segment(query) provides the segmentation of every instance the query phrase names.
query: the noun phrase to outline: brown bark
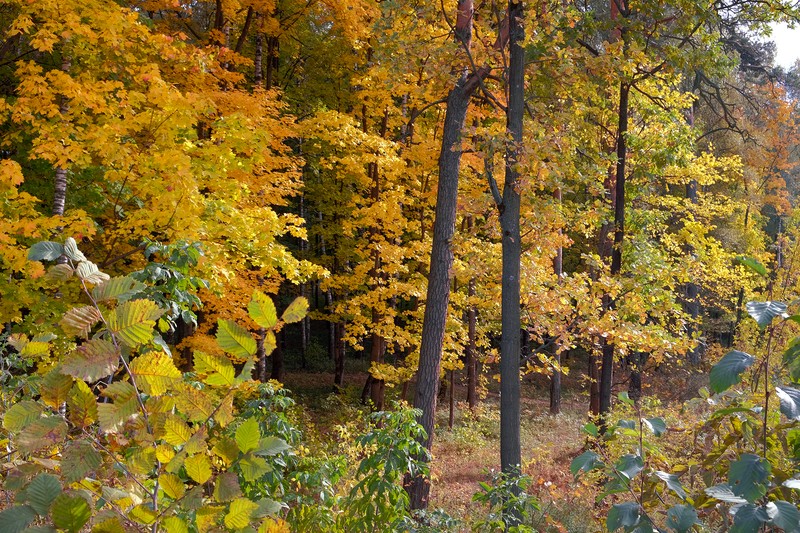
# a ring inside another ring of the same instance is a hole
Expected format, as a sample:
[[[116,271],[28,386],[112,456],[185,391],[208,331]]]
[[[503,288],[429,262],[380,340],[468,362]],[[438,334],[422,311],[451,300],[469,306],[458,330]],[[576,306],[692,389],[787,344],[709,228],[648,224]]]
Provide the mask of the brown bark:
[[[556,367],[553,371],[551,378],[550,391],[550,413],[554,415],[561,413],[561,399],[562,373],[560,368],[561,362],[561,347],[554,340],[552,354]],[[563,248],[559,242],[553,261],[553,270],[558,279],[558,284],[561,285],[561,278],[563,271]],[[562,193],[560,187],[554,191],[553,196],[558,203],[560,208],[562,197]]]

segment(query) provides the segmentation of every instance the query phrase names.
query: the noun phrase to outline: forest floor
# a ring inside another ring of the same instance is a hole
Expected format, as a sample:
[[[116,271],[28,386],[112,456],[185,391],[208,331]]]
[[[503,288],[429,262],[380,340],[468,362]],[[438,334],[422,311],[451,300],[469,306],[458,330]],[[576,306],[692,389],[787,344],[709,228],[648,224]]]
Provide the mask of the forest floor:
[[[532,481],[528,491],[541,502],[541,510],[533,517],[535,530],[550,533],[599,533],[607,509],[594,503],[598,487],[587,480],[575,480],[569,470],[572,459],[583,452],[587,436],[581,430],[587,421],[588,395],[582,382],[571,376],[565,376],[561,415],[549,415],[548,378],[536,374],[522,378],[521,437],[523,469]],[[481,490],[480,482],[491,483],[493,473],[499,469],[500,424],[498,384],[490,378],[487,394],[475,411],[468,410],[465,401],[466,389],[458,383],[455,388],[454,419],[453,428],[448,427],[449,403],[446,395],[438,400],[437,428],[433,446],[431,509],[440,508],[466,525],[488,514],[484,504],[473,502],[473,496]],[[346,375],[344,393],[331,400],[333,375],[327,372],[289,372],[284,383],[305,410],[320,434],[354,414],[354,409],[363,409],[359,401],[367,373],[355,362]],[[644,393],[658,399],[661,410],[670,404],[678,405],[695,395],[699,387],[708,383],[704,373],[682,368],[662,369],[649,374]],[[614,393],[627,389],[624,369],[618,369],[619,382]],[[400,398],[400,388],[387,388],[387,403]],[[413,397],[413,391],[407,391],[408,399]]]

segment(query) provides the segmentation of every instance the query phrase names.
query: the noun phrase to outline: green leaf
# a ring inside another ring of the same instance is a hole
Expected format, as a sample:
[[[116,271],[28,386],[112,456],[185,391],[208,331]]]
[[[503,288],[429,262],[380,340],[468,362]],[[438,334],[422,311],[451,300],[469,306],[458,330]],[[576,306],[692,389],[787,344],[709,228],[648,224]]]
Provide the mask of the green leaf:
[[[642,459],[639,455],[625,454],[619,458],[615,465],[615,469],[621,474],[625,476],[627,479],[631,480],[645,467]]]
[[[775,389],[780,401],[780,410],[785,416],[791,420],[800,420],[800,390],[787,387],[776,387]]]
[[[81,345],[67,357],[61,368],[63,373],[91,383],[115,373],[120,363],[120,355],[118,350],[112,342],[99,338],[93,338]]]
[[[65,281],[72,277],[75,271],[71,266],[65,263],[60,264],[56,264],[50,267],[47,272],[50,277],[58,281]]]
[[[237,445],[242,453],[246,453],[257,448],[258,448],[261,437],[261,434],[258,422],[255,418],[248,418],[236,429],[235,438]]]
[[[789,533],[795,533],[800,530],[800,512],[795,504],[780,500],[767,503],[765,507],[767,513],[771,520],[771,523]]]
[[[88,338],[90,332],[93,326],[101,320],[102,316],[98,310],[93,306],[83,306],[68,310],[61,319],[60,324],[63,330],[67,335]]]
[[[64,249],[64,255],[69,259],[75,262],[86,261],[87,259],[85,255],[78,249],[77,244],[74,238],[68,237],[65,241],[63,249]]]
[[[182,375],[180,371],[176,368],[171,358],[163,352],[149,352],[134,359],[129,366],[131,371],[136,378],[136,382],[140,389],[146,394],[153,396],[160,396],[173,389],[176,383],[181,379]]]
[[[747,500],[735,494],[731,486],[727,484],[719,484],[705,489],[706,494],[711,497],[728,503],[739,504],[747,503]]]
[[[301,296],[296,298],[284,311],[281,318],[284,322],[289,323],[299,322],[301,320],[306,316],[309,305],[307,299]]]
[[[152,341],[154,337],[153,331],[156,321],[163,313],[156,303],[150,300],[140,299],[121,303],[116,309],[114,313],[109,314],[108,321],[108,326],[127,346],[134,348]]]
[[[747,369],[754,364],[756,358],[744,352],[734,350],[728,353],[712,367],[710,374],[710,386],[715,393],[721,393],[740,381],[740,375]]]
[[[246,498],[239,498],[231,502],[229,512],[225,515],[224,522],[227,527],[231,529],[241,529],[249,525],[253,512],[259,508],[258,504]]]
[[[660,437],[666,432],[667,428],[665,420],[663,417],[655,417],[653,418],[643,418],[642,421],[645,427],[652,431],[656,437]]]
[[[661,471],[655,471],[655,475],[663,481],[664,481],[668,488],[675,492],[682,500],[686,499],[687,495],[681,483],[676,475]]]
[[[583,426],[583,431],[591,436],[596,437],[600,436],[599,435],[599,429],[597,425],[591,422]]]
[[[606,523],[608,531],[613,532],[623,527],[628,528],[633,527],[639,523],[641,517],[639,504],[635,502],[627,502],[620,504],[616,504],[609,510]]]
[[[39,473],[31,482],[25,490],[25,499],[36,512],[41,516],[45,516],[48,514],[50,507],[53,502],[62,492],[62,487],[57,477],[51,474],[45,473]]]
[[[735,262],[741,265],[758,274],[763,277],[767,277],[768,273],[766,267],[754,258],[747,256],[741,256],[735,257]]]
[[[259,507],[258,508],[254,515],[255,518],[261,518],[269,516],[274,516],[284,508],[283,504],[277,501],[267,498],[263,498],[257,501]]]
[[[766,328],[776,317],[780,316],[787,317],[787,306],[785,303],[773,301],[759,302],[751,301],[746,304],[746,309],[751,317],[756,320],[761,329]]]
[[[588,472],[596,468],[602,467],[603,464],[598,455],[590,450],[588,450],[573,460],[570,465],[570,471],[576,478],[581,471]]]
[[[259,291],[254,291],[252,298],[248,305],[248,314],[260,327],[268,329],[274,328],[277,324],[277,315],[275,306],[273,302],[270,298]]]
[[[17,433],[30,423],[39,419],[43,411],[42,405],[30,400],[25,400],[14,404],[6,411],[3,420],[3,427],[11,433]]]
[[[134,521],[141,524],[148,525],[153,524],[157,518],[157,514],[148,504],[142,503],[132,508],[128,513],[128,517]]]
[[[267,436],[259,441],[258,449],[255,453],[261,456],[273,456],[290,449],[292,447],[284,440],[274,436]]]
[[[691,530],[695,524],[700,524],[696,510],[690,505],[677,505],[667,510],[667,518],[666,525],[678,533],[685,533]]]
[[[67,494],[61,494],[54,502],[52,506],[52,516],[53,522],[58,528],[66,530],[72,533],[78,533],[81,529],[88,521],[91,515],[91,510],[86,500],[79,496],[71,496]]]
[[[120,301],[125,301],[131,296],[140,292],[146,288],[146,284],[127,276],[115,277],[93,287],[92,291],[92,295],[95,301],[100,302],[114,299]]]
[[[730,463],[728,481],[735,495],[740,496],[752,503],[766,494],[766,485],[771,469],[771,464],[767,461],[756,455],[752,454],[742,454],[739,460]]]
[[[115,432],[131,417],[138,412],[139,408],[136,391],[130,383],[124,382],[114,382],[105,389],[102,394],[107,397],[113,400],[113,403],[106,402],[98,403],[97,407],[98,413],[98,419],[101,429],[106,432]]]
[[[624,403],[631,406],[635,406],[635,404],[634,400],[630,398],[628,393],[627,391],[623,391],[618,394],[618,399]]]
[[[740,506],[734,516],[734,522],[728,533],[759,533],[763,524],[770,520],[765,508],[756,506],[750,503]]]
[[[239,466],[245,481],[252,482],[258,479],[271,470],[265,459],[251,454],[246,454],[239,460]]]
[[[48,241],[42,241],[34,244],[30,249],[28,253],[28,259],[34,261],[55,261],[64,254],[64,247],[59,243]]]
[[[233,321],[223,319],[219,319],[217,332],[216,336],[217,342],[222,349],[241,359],[248,359],[254,355],[256,351],[256,342],[248,331]]]
[[[65,482],[70,483],[82,480],[97,469],[102,464],[102,459],[100,455],[89,442],[82,440],[76,440],[69,443],[62,454],[61,468],[62,476]]]
[[[51,416],[43,418],[39,418],[28,425],[17,435],[16,442],[18,448],[21,453],[32,453],[42,449],[54,446],[62,442],[66,436],[68,429],[66,424],[62,418],[58,416]]]
[[[30,523],[36,518],[36,512],[30,506],[24,505],[22,506],[14,506],[0,512],[0,530],[4,533],[20,533],[25,530]]]

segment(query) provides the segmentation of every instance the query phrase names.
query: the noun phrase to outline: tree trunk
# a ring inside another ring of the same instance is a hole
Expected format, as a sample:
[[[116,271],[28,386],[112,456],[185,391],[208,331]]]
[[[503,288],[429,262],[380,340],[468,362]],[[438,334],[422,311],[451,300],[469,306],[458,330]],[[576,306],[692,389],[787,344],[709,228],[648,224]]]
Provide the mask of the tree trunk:
[[[561,384],[562,380],[561,363],[561,348],[555,340],[553,340],[552,354],[556,368],[554,368],[551,378],[550,389],[550,413],[554,415],[561,413]],[[553,261],[553,269],[554,273],[557,277],[557,282],[560,286],[563,270],[563,248],[559,242]],[[553,197],[561,207],[562,193],[560,187],[554,191]],[[561,230],[558,231],[560,236]]]
[[[263,34],[257,30],[255,38],[254,67],[254,86],[259,89],[262,87],[263,79]]]
[[[476,338],[477,311],[474,305],[470,304],[467,312],[468,318],[468,343],[466,349],[466,360],[465,364],[467,372],[467,401],[469,408],[474,410],[477,405],[477,394],[478,368]],[[475,295],[475,278],[470,278],[468,289],[468,296],[471,300]],[[472,218],[470,216],[470,227]]]
[[[624,225],[625,213],[625,192],[628,120],[628,103],[630,86],[623,82],[620,86],[619,106],[618,111],[617,156],[615,176],[614,237],[614,245],[611,252],[611,266],[610,273],[612,277],[620,275],[622,260],[622,250],[624,242],[625,229]],[[600,414],[602,418],[608,414],[611,408],[611,395],[613,383],[613,371],[615,346],[610,342],[604,342],[600,384]],[[608,297],[608,309],[613,308],[613,302]]]
[[[259,328],[257,336],[257,348],[256,352],[257,370],[257,379],[263,383],[267,381],[267,359],[268,355],[265,350],[264,344],[266,333],[266,328]]]
[[[283,349],[284,341],[284,331],[282,330],[276,334],[276,347],[272,354],[272,365],[270,379],[272,379],[283,382],[284,372],[284,353]]]
[[[63,216],[65,209],[67,186],[67,168],[59,166],[55,168],[54,179],[54,198],[51,212],[53,216]],[[69,109],[68,101],[66,96],[62,95],[59,98],[59,114],[63,117],[68,113]],[[68,73],[71,67],[71,62],[68,55],[65,52],[62,61],[61,70]]]
[[[696,330],[700,310],[699,299],[699,285],[691,281],[686,284],[685,293],[685,302],[684,309],[690,317],[687,329],[687,336],[693,336]],[[696,179],[691,179],[686,186],[686,197],[695,206],[698,202],[697,188],[698,184]],[[696,366],[700,364],[702,357],[702,347],[699,343],[688,352],[688,359],[689,363]],[[687,122],[690,127],[694,127],[694,117],[696,105],[696,101],[689,110],[687,118]],[[689,246],[687,253],[691,256],[695,257],[695,251],[693,246]]]
[[[507,129],[510,142],[507,146],[505,160],[506,166],[500,218],[502,234],[502,280],[500,366],[501,385],[500,406],[501,425],[500,432],[501,464],[502,471],[509,474],[519,474],[521,463],[520,422],[520,331],[521,327],[520,310],[520,262],[521,258],[520,225],[519,161],[522,143],[524,104],[524,17],[523,2],[510,0],[508,6],[510,56],[509,54]]]
[[[342,390],[343,383],[345,356],[345,348],[343,331],[344,329],[344,324],[340,322],[333,324],[334,332],[334,364],[335,368],[334,377],[334,388],[337,393]]]

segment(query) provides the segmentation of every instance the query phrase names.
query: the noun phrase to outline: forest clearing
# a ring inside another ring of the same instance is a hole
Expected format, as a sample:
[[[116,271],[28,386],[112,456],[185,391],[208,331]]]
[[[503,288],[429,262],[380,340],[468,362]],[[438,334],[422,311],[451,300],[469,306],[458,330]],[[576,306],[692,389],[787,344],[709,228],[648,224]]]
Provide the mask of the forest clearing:
[[[800,21],[797,0],[595,0],[486,2],[411,0],[6,0],[0,3],[0,329],[0,533],[451,532],[800,533],[800,210],[800,64],[777,66],[771,29]]]

